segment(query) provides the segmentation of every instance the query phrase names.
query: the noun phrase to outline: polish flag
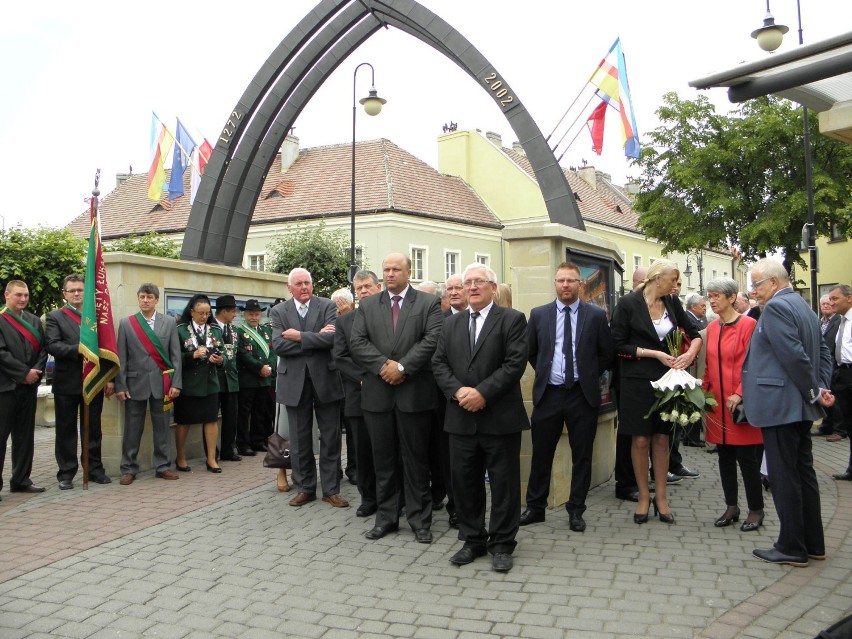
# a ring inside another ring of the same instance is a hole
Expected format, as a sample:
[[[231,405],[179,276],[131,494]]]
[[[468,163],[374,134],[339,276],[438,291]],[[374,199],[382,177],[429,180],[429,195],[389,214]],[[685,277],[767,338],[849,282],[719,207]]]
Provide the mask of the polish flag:
[[[203,172],[205,167],[208,162],[213,151],[212,147],[206,138],[205,138],[202,144],[196,148],[192,155],[191,191],[190,192],[190,202],[193,203],[198,190]]]

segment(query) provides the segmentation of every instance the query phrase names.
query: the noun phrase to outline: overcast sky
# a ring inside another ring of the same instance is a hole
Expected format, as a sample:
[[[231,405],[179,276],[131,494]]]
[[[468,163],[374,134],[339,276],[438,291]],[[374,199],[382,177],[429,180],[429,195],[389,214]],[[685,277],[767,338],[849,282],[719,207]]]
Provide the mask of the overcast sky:
[[[2,224],[63,226],[85,209],[97,167],[101,169],[102,194],[114,189],[116,172],[148,172],[151,111],[155,111],[172,130],[177,115],[198,141],[206,136],[213,144],[233,107],[265,59],[300,19],[317,4],[315,0],[245,1],[156,0],[127,4],[93,0],[8,4],[0,28],[0,77],[4,94],[0,104],[0,138],[5,149],[0,162],[5,189]],[[621,36],[640,136],[659,125],[654,115],[664,93],[673,91],[690,100],[699,95],[687,81],[764,56],[749,33],[762,24],[766,6],[764,0],[718,0],[703,3],[666,0],[587,2],[540,0],[513,3],[484,0],[420,0],[464,35],[496,67],[547,136],[616,38]],[[460,128],[498,132],[507,146],[516,139],[504,117],[479,84],[430,46],[392,28],[379,31],[332,74],[299,117],[295,131],[302,147],[351,142],[352,72],[364,60],[375,65],[377,92],[389,102],[375,119],[359,113],[356,138],[363,140],[384,137],[436,167],[438,138],[444,124],[454,120]],[[617,118],[610,111],[603,156],[593,154],[588,132],[583,131],[561,160],[564,167],[586,161],[610,173],[618,184],[639,173],[624,160]],[[852,29],[852,0],[801,0],[805,44]],[[796,47],[796,1],[771,0],[776,22],[791,26],[780,51]],[[370,89],[369,68],[358,71],[358,99]],[[707,93],[721,109],[730,109],[724,89]],[[565,131],[562,125],[552,143]]]

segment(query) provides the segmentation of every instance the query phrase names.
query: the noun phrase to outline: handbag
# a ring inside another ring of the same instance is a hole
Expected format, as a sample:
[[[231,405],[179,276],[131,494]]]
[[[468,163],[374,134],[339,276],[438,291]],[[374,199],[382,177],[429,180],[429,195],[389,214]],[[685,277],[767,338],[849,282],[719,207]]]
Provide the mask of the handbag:
[[[742,424],[747,423],[747,420],[742,402],[740,402],[735,408],[732,412],[732,419],[735,424]]]
[[[266,444],[268,450],[263,461],[263,466],[267,468],[286,469],[292,469],[291,462],[289,441],[276,433],[274,433],[268,437]]]

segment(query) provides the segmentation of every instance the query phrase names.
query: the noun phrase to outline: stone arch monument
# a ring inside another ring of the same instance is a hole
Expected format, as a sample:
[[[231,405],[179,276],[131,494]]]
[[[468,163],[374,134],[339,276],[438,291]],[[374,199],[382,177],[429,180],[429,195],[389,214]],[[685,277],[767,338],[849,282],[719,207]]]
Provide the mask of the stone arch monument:
[[[470,42],[444,20],[414,0],[321,0],[280,43],[257,73],[230,114],[220,134],[191,211],[182,246],[181,259],[241,266],[251,218],[265,177],[283,140],[304,107],[329,75],[366,40],[381,28],[397,28],[430,45],[462,68],[496,102],[511,126],[533,168],[548,210],[550,221],[581,230],[585,228],[573,194],[557,161],[538,127],[506,80]]]

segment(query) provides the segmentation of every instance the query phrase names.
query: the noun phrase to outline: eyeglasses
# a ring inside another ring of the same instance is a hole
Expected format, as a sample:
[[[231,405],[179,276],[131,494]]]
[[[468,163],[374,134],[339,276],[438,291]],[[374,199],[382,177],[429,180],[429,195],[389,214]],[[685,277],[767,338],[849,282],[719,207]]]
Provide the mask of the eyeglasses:
[[[192,310],[191,313],[198,315],[207,317],[211,315],[211,312],[207,311]]]
[[[81,289],[67,289],[63,292],[70,294],[79,294],[84,293],[84,289],[80,288]]]
[[[757,287],[761,284],[771,279],[773,279],[773,276],[769,276],[751,284],[751,290],[756,290]]]
[[[578,283],[582,281],[581,279],[573,278],[557,278],[559,279],[555,279],[555,282],[560,285],[569,284],[574,284]]]
[[[475,285],[477,288],[482,287],[489,283],[493,283],[489,280],[483,279],[477,279],[473,280],[466,280],[462,283],[464,288],[470,288]]]

